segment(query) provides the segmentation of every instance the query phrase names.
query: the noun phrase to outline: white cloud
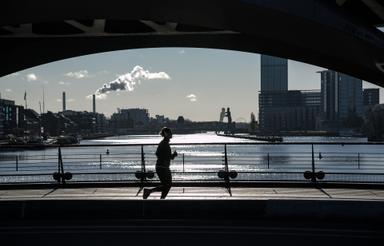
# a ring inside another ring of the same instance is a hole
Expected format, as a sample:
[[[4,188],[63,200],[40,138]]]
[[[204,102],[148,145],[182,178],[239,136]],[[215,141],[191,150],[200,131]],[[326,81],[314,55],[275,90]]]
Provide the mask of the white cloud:
[[[147,70],[145,70],[140,66],[135,66],[131,72],[121,75],[120,75],[114,80],[110,82],[104,84],[103,86],[96,90],[95,94],[97,99],[106,99],[108,93],[115,91],[133,91],[137,85],[141,84],[141,80],[152,80],[154,79],[169,80],[171,79],[169,75],[164,72],[160,72],[152,73]],[[89,95],[85,98],[91,99],[93,95]]]
[[[32,81],[36,81],[38,79],[36,75],[33,73],[28,74],[26,75],[27,81],[31,82]]]
[[[194,94],[190,94],[185,97],[187,98],[192,102],[196,102],[197,100],[197,96]]]
[[[183,49],[177,52],[181,55],[182,55],[186,53],[187,52]]]
[[[7,89],[9,88],[5,89],[5,92],[9,92],[8,93],[12,92],[12,89]]]
[[[87,70],[78,70],[80,71],[70,72],[66,73],[65,76],[72,78],[81,79],[90,77],[90,76]]]

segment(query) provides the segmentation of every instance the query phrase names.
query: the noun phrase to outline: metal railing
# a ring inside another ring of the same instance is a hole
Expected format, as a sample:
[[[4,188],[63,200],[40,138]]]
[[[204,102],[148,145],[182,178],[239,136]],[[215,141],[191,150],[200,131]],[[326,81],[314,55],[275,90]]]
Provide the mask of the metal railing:
[[[304,142],[272,143],[250,143],[194,143],[172,144],[171,146],[179,152],[179,156],[174,160],[171,166],[174,182],[179,183],[223,185],[231,195],[230,187],[234,185],[268,182],[309,183],[317,184],[334,183],[351,183],[384,184],[384,151],[380,151],[384,145],[380,143],[329,142],[313,143]],[[0,184],[55,184],[112,183],[133,184],[141,188],[147,185],[158,181],[154,172],[156,160],[155,152],[157,144],[118,144],[114,145],[104,144],[102,145],[87,145],[55,146],[44,151],[29,151],[23,146],[7,146],[8,149],[12,147],[13,151],[7,151],[0,147]],[[366,151],[368,146],[374,146],[377,151]],[[350,150],[344,146],[359,146]],[[336,150],[343,147],[346,151]],[[357,152],[353,149],[362,150]],[[283,147],[288,149],[283,151]]]

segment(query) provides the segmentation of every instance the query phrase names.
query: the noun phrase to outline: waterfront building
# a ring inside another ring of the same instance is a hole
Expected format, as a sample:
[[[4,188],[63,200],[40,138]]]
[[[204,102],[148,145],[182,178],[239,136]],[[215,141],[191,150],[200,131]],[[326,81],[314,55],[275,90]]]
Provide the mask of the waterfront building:
[[[261,55],[261,92],[274,91],[288,91],[288,63],[287,59],[266,55]]]
[[[87,111],[81,111],[65,110],[67,111],[57,113],[53,113],[49,111],[42,115],[42,124],[44,128],[45,134],[51,136],[56,136],[66,134],[80,134],[87,135],[92,133],[101,132],[105,132],[108,125],[106,118],[103,114],[89,112]]]
[[[364,113],[365,113],[374,106],[380,103],[379,96],[379,89],[377,88],[368,88],[363,90],[363,101]]]
[[[122,109],[121,112],[125,114],[128,114],[129,116],[133,121],[134,126],[137,127],[143,126],[147,126],[149,122],[149,114],[147,109],[133,108],[129,109]]]
[[[316,124],[317,118],[320,113],[321,99],[321,95],[319,91],[306,91],[293,90],[289,91],[264,92],[259,94],[259,112],[262,117],[260,120],[260,127],[263,132],[298,131],[316,130],[317,122]]]
[[[261,89],[259,95],[259,114],[260,130],[265,131],[275,131],[280,129],[280,126],[286,125],[284,122],[278,123],[277,120],[282,117],[278,116],[280,108],[284,106],[286,102],[287,93],[288,89],[288,63],[287,59],[265,55],[261,55],[260,62],[261,60]]]
[[[25,132],[30,136],[40,136],[41,132],[41,119],[40,115],[34,110],[29,108],[28,109],[24,109],[23,113],[24,115],[24,121],[25,119],[24,128]]]
[[[334,71],[326,70],[320,72],[321,76],[321,106],[322,110],[321,123],[321,128],[325,130],[338,130],[349,117],[363,117],[363,103],[362,80]]]
[[[134,128],[133,127],[133,121],[129,116],[129,114],[123,112],[123,114],[120,110],[116,113],[114,113],[111,115],[110,124],[110,128],[115,130],[120,129]]]
[[[166,121],[166,119],[164,115],[156,115],[155,118],[156,118],[156,122],[159,124],[164,124]]]
[[[288,60],[286,59],[265,55],[261,55],[261,90],[259,94],[259,126],[261,131],[266,132],[278,132],[283,130],[287,131],[306,130],[316,130],[316,119],[320,111],[320,91],[304,91],[294,90],[288,91]]]
[[[24,108],[23,106],[15,105],[15,102],[11,100],[1,99],[0,100],[0,138],[4,138],[7,134],[12,134],[16,133],[14,129],[20,129],[24,127]]]
[[[131,109],[118,109],[118,112],[113,114],[110,121],[111,128],[118,129],[139,128],[144,128],[148,126],[150,121],[149,114],[147,109],[133,108],[129,108]]]
[[[67,110],[65,111],[58,115],[60,115],[64,116],[64,118],[62,117],[63,121],[64,121],[72,127],[74,125],[76,126],[78,130],[82,133],[88,133],[101,132],[105,131],[105,130],[107,126],[107,122],[106,118],[104,114],[96,113],[85,111],[79,111]]]
[[[57,136],[61,134],[61,133],[65,131],[65,127],[62,121],[60,121],[60,117],[56,114],[50,111],[47,112],[42,114],[41,115],[42,124],[44,131],[44,135],[47,136]]]
[[[339,85],[339,116],[340,120],[346,120],[350,113],[352,113],[359,117],[363,117],[363,101],[362,84],[362,80],[353,77],[348,75],[339,73],[340,78]]]
[[[122,119],[129,119],[131,120],[134,127],[147,126],[149,122],[149,114],[147,109],[133,108],[129,108],[131,109],[122,109],[116,114],[119,114]]]

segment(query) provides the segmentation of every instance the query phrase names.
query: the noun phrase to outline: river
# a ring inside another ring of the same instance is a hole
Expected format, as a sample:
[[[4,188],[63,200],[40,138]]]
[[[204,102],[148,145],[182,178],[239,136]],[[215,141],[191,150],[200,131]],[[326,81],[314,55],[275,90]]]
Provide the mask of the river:
[[[311,170],[312,152],[312,146],[299,144],[270,144],[262,145],[260,141],[218,136],[213,133],[202,133],[198,134],[175,134],[171,141],[171,148],[177,151],[179,155],[172,163],[172,171],[182,173],[183,179],[203,180],[216,176],[217,171],[223,169],[224,151],[224,143],[227,143],[227,153],[229,168],[241,172],[297,172],[301,173],[306,170]],[[154,170],[156,145],[161,141],[161,137],[157,135],[130,135],[111,137],[94,140],[83,140],[78,147],[63,148],[62,153],[65,170],[77,173],[84,179],[87,172],[97,173],[110,172],[134,172],[140,170],[142,162],[141,155],[141,146],[112,146],[118,144],[143,144],[143,157],[147,170]],[[285,137],[282,142],[314,142],[314,160],[316,164],[316,169],[327,172],[368,173],[384,172],[384,168],[382,164],[383,154],[383,145],[330,145],[316,144],[316,142],[341,142],[350,143],[355,142],[364,143],[368,141],[364,138],[336,137]],[[30,150],[7,152],[0,152],[0,174],[7,175],[16,174],[50,174],[57,170],[58,152],[57,148],[48,148],[44,150]],[[85,181],[93,179],[108,179],[113,180],[117,177],[105,176],[89,176]],[[238,176],[248,180],[256,177],[248,174]],[[96,146],[80,147],[89,144]],[[128,179],[133,178],[132,174]]]

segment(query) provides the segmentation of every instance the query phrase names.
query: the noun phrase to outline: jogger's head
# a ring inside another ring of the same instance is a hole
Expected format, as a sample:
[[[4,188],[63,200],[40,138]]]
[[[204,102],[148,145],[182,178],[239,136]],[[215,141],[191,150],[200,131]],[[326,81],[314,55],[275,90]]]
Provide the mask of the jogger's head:
[[[172,133],[171,129],[167,127],[163,127],[160,132],[160,135],[164,137],[164,138],[168,138],[168,139],[172,138]]]

